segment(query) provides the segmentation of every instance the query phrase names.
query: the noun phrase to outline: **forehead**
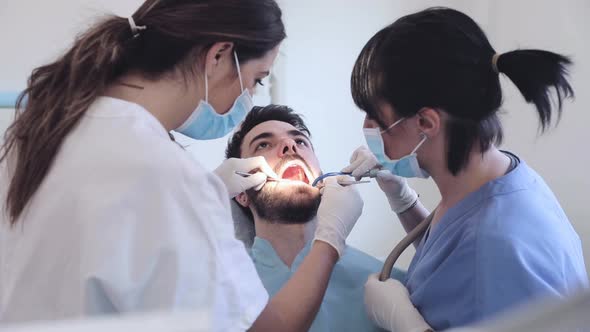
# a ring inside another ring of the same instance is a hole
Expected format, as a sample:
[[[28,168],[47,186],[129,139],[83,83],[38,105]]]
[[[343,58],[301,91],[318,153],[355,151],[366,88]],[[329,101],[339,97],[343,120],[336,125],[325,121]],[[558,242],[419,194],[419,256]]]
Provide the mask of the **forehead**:
[[[284,136],[288,136],[289,131],[298,130],[297,128],[290,124],[286,122],[274,120],[270,120],[259,124],[253,128],[246,134],[242,143],[242,148],[247,147],[252,141],[255,137],[261,134],[265,133],[269,133],[275,136],[279,137]]]

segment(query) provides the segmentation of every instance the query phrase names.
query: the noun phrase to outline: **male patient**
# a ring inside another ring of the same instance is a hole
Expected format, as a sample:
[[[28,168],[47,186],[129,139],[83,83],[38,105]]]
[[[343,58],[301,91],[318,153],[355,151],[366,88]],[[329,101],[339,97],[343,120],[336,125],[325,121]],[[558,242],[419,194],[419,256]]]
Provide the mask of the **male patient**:
[[[242,124],[229,141],[226,153],[226,158],[246,158],[262,155],[282,180],[278,181],[268,181],[260,191],[250,190],[237,196],[236,201],[253,221],[255,229],[255,236],[250,252],[262,282],[272,297],[287,281],[297,269],[309,251],[316,224],[315,217],[321,198],[320,191],[309,184],[322,173],[310,139],[310,133],[300,116],[286,106],[270,105],[265,107],[254,107]],[[379,272],[383,264],[376,259],[352,247],[347,247],[334,269],[320,309],[309,331],[376,331],[380,329],[367,318],[364,305],[364,285],[370,273]]]

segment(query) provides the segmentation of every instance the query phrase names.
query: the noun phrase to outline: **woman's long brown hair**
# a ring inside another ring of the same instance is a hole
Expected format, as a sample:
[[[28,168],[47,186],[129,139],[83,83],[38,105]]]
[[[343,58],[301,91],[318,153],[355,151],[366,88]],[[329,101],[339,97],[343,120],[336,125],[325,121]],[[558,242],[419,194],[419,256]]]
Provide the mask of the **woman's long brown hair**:
[[[274,0],[178,0],[174,1],[146,0],[133,16],[137,25],[148,27],[134,38],[127,18],[112,16],[106,17],[77,37],[72,47],[54,62],[35,69],[28,80],[27,86],[17,99],[15,120],[7,130],[0,152],[0,162],[5,163],[9,161],[13,168],[6,198],[6,207],[11,225],[15,225],[26,206],[47,175],[64,140],[80,121],[89,107],[105,88],[126,72],[133,70],[144,74],[147,78],[156,79],[171,71],[179,69],[188,75],[198,61],[194,57],[196,51],[205,49],[218,41],[233,42],[242,62],[261,57],[286,38],[280,10]]]

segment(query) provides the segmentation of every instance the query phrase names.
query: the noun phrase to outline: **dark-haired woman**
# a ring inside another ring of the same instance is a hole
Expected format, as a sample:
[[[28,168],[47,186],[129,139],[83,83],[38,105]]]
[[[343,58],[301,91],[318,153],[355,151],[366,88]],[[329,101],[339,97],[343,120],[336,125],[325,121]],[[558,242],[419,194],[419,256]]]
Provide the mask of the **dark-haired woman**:
[[[533,299],[544,296],[564,296],[588,285],[580,240],[556,198],[540,176],[516,154],[498,149],[502,136],[502,128],[498,113],[502,100],[499,74],[506,75],[518,88],[526,101],[536,107],[542,128],[546,128],[561,109],[563,99],[574,95],[566,74],[571,61],[562,55],[540,50],[518,50],[499,54],[490,44],[485,34],[471,18],[455,9],[433,8],[401,18],[372,37],[357,59],[351,79],[353,99],[367,115],[363,125],[368,147],[356,149],[346,170],[358,176],[370,169],[380,167],[378,182],[406,230],[411,232],[428,214],[404,178],[433,178],[443,198],[429,217],[430,226],[416,242],[416,252],[403,285],[391,279],[383,282],[372,276],[366,284],[366,303],[368,311],[382,327],[397,331],[403,320],[394,319],[395,307],[406,288],[411,300],[430,326],[438,330],[474,323]],[[551,92],[556,93],[555,106],[551,102]]]
[[[207,171],[172,140],[168,133],[173,129],[200,140],[222,137],[244,118],[251,107],[250,93],[270,69],[285,33],[280,10],[274,0],[148,0],[130,18],[108,17],[78,37],[73,46],[59,59],[34,70],[17,106],[17,119],[7,132],[0,156],[0,199],[3,205],[0,220],[0,323],[54,319],[157,310],[195,311],[195,326],[212,331],[266,330],[271,331],[307,331],[317,312],[333,268],[346,237],[361,212],[362,201],[354,189],[327,185],[318,214],[317,240],[299,270],[277,295],[270,300],[242,243],[235,239],[227,193],[261,186],[272,171],[263,159],[230,160],[218,168],[218,176]],[[352,213],[333,211],[334,201],[347,202]],[[263,171],[245,179],[234,172],[256,170]]]

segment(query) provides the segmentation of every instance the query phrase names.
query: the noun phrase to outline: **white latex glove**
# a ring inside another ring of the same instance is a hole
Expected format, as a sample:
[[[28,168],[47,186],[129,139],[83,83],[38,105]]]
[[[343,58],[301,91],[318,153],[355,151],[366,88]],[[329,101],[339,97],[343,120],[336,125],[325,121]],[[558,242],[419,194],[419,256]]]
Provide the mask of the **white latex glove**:
[[[380,170],[377,174],[376,179],[379,186],[386,195],[388,199],[390,206],[395,213],[400,213],[405,211],[415,203],[418,198],[416,193],[407,183],[406,179],[402,177],[393,174],[387,170]],[[382,167],[372,152],[366,146],[361,146],[354,151],[350,159],[350,165],[344,168],[342,172],[352,172],[353,177],[358,178],[373,169]]]
[[[314,240],[319,240],[328,243],[336,249],[340,257],[344,254],[345,245],[345,241],[361,214],[364,203],[354,185],[344,186],[338,184],[338,180],[352,179],[346,175],[339,177],[330,177],[324,180],[324,186],[322,190],[322,196],[317,215],[317,225]]]
[[[368,315],[376,324],[383,328],[393,332],[419,332],[432,331],[431,327],[428,325],[410,300],[408,291],[404,285],[398,281],[391,278],[383,282],[379,281],[378,274],[371,274],[365,285],[365,304]]]
[[[231,198],[233,198],[239,194],[253,188],[256,190],[260,190],[265,183],[268,177],[278,178],[278,176],[267,163],[264,157],[260,156],[244,159],[236,158],[231,158],[227,159],[218,167],[213,172],[222,179],[227,189]],[[236,174],[235,171],[249,173],[255,170],[259,171],[247,177]]]

